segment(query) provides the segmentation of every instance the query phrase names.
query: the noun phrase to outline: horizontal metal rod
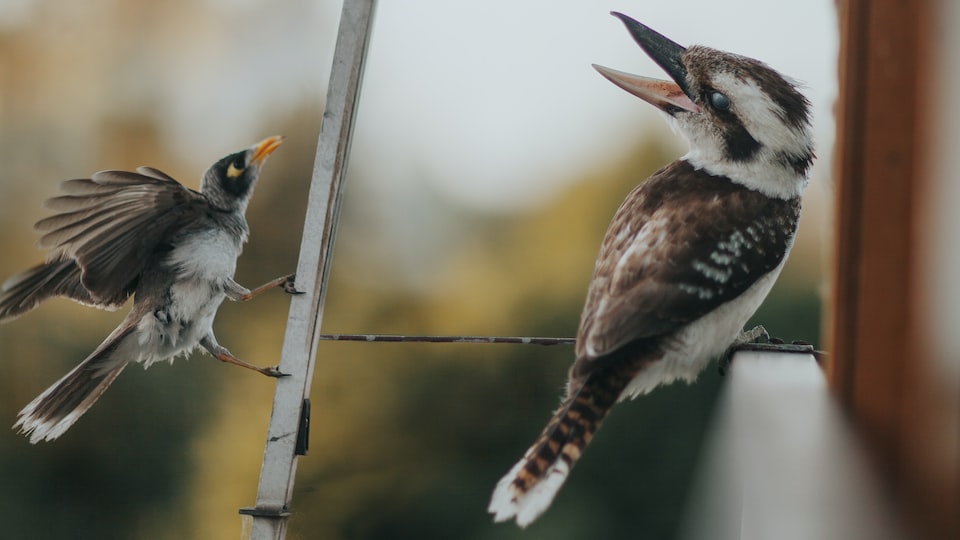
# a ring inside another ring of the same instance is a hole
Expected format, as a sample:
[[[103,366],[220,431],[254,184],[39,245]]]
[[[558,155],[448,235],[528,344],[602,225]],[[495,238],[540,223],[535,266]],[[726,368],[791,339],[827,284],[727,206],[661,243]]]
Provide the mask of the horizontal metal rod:
[[[500,336],[435,336],[384,334],[317,334],[317,341],[381,342],[398,343],[402,342],[411,343],[459,343],[482,344],[515,344],[548,346],[559,345],[573,345],[577,342],[575,338],[553,337],[522,337]],[[808,343],[799,341],[788,344],[784,343],[780,340],[776,340],[770,343],[750,343],[738,345],[737,350],[743,351],[794,353],[812,354],[819,363],[828,355],[825,351],[818,350]]]
[[[555,345],[575,345],[575,338],[543,337],[515,337],[493,336],[414,336],[387,334],[319,334],[317,340],[335,341],[386,342],[414,342],[437,343],[485,343],[508,344],[527,344],[548,346]]]

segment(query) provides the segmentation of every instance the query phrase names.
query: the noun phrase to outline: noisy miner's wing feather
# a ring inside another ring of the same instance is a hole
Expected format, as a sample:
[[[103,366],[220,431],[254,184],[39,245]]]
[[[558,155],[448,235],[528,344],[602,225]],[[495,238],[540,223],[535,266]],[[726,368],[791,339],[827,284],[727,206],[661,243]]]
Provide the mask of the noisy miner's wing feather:
[[[124,303],[128,294],[120,295],[114,298],[94,299],[80,281],[80,270],[74,259],[62,259],[44,262],[6,280],[0,287],[0,322],[14,318],[36,307],[42,301],[53,296],[64,296],[85,305],[89,305],[105,309],[115,309]]]
[[[163,180],[180,184],[176,180],[162,171],[148,166],[141,166],[136,169],[139,174],[146,176],[152,177],[159,180]]]
[[[52,250],[49,260],[73,258],[81,268],[81,283],[95,300],[106,302],[114,301],[121,296],[125,299],[132,291],[151,254],[162,247],[173,227],[188,222],[203,211],[206,203],[202,195],[183,186],[165,174],[153,169],[140,168],[144,174],[122,171],[103,171],[96,173],[89,179],[66,180],[61,187],[66,194],[47,200],[47,206],[58,213],[36,223],[35,228],[43,234],[39,246]]]

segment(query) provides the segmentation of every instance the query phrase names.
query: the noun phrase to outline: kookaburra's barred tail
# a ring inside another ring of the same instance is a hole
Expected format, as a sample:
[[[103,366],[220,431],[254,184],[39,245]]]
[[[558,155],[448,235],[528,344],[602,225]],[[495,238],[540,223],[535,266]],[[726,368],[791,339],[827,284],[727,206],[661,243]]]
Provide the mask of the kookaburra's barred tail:
[[[604,418],[636,374],[642,362],[638,359],[633,361],[618,358],[617,361],[605,362],[583,378],[572,374],[566,397],[539,437],[522,458],[497,484],[488,508],[497,523],[515,518],[518,526],[525,527],[534,521],[548,508]]]
[[[58,381],[52,385],[20,411],[17,421],[13,427],[29,437],[32,444],[42,441],[51,441],[61,436],[91,407],[132,359],[130,355],[135,353],[130,347],[135,344],[136,336],[132,334],[133,327],[121,326],[102,343],[91,355]]]

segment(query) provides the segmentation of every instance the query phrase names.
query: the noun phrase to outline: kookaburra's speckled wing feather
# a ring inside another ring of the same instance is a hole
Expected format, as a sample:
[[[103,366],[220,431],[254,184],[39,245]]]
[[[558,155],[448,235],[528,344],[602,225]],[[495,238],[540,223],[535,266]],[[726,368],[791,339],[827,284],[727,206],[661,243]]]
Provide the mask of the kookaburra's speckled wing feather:
[[[612,220],[601,247],[582,313],[576,348],[578,375],[587,371],[593,361],[633,341],[664,336],[697,319],[743,293],[758,279],[778,266],[791,246],[800,211],[800,200],[771,198],[722,177],[715,177],[682,161],[677,161],[654,174],[630,193]]]

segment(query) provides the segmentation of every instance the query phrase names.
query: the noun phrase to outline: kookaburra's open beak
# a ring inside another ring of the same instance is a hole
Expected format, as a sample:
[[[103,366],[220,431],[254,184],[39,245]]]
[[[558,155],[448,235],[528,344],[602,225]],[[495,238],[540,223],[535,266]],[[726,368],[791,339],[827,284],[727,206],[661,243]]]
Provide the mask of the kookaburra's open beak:
[[[700,108],[692,101],[687,80],[687,71],[681,60],[685,48],[637,21],[618,12],[611,13],[621,19],[635,40],[648,55],[672,78],[674,82],[629,74],[594,64],[593,67],[603,76],[621,88],[670,114],[683,110],[691,112],[700,112]]]
[[[260,166],[266,158],[282,144],[283,138],[282,136],[273,136],[265,139],[256,144],[253,148],[254,152],[250,159],[250,163]]]

